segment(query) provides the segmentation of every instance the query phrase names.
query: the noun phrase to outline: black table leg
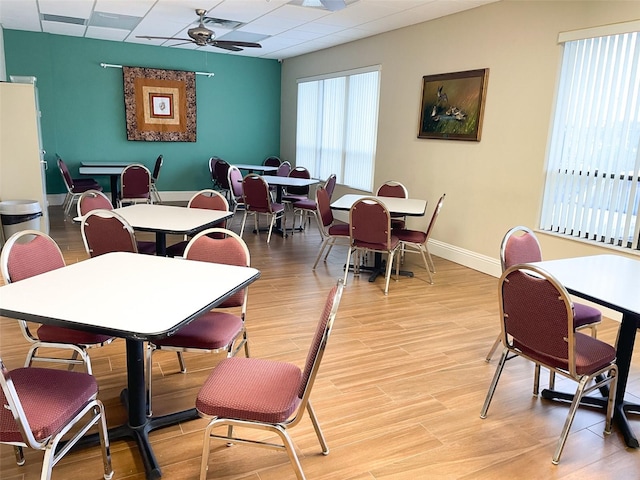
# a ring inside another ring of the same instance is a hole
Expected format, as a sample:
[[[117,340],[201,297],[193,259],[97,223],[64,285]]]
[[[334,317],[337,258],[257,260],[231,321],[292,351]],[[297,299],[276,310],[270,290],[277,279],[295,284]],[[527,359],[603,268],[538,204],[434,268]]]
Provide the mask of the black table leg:
[[[127,388],[122,391],[120,397],[128,412],[128,423],[109,429],[108,434],[110,442],[121,440],[131,439],[135,441],[146,472],[146,479],[151,480],[157,480],[162,476],[162,472],[154,453],[149,438],[149,433],[153,430],[177,424],[185,421],[197,419],[198,415],[195,408],[162,416],[150,418],[146,416],[146,387],[144,369],[144,341],[126,339],[127,367]],[[74,449],[101,444],[97,433],[82,438],[74,447]]]
[[[110,175],[110,186],[111,190],[112,204],[114,208],[117,208],[118,204],[118,181],[119,175]]]
[[[166,234],[163,232],[156,232],[156,255],[159,256],[166,256]]]

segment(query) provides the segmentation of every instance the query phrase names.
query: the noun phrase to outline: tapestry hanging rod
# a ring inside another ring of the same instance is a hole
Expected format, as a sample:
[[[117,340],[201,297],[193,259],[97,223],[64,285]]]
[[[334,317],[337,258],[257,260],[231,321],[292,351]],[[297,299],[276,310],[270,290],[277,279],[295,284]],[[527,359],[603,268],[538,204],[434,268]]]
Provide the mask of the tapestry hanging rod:
[[[112,64],[104,63],[100,63],[101,68],[118,68],[122,69],[124,67],[121,65]],[[216,74],[209,72],[193,72],[197,75],[200,75],[208,77],[212,77]]]

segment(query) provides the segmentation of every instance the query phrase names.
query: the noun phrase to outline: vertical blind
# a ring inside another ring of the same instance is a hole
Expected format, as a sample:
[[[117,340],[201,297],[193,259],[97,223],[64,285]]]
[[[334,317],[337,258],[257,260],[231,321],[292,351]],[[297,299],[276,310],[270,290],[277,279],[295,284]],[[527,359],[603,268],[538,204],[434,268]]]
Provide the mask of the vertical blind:
[[[639,249],[640,224],[637,220],[640,201],[640,33],[632,32],[565,42],[553,124],[548,153],[546,179],[541,221],[541,229],[626,248]]]
[[[337,182],[353,188],[372,191],[377,132],[379,91],[379,68],[362,73],[344,74],[327,78],[298,81],[298,92],[296,154],[296,165],[306,167],[314,178],[325,178],[335,173],[337,177]]]

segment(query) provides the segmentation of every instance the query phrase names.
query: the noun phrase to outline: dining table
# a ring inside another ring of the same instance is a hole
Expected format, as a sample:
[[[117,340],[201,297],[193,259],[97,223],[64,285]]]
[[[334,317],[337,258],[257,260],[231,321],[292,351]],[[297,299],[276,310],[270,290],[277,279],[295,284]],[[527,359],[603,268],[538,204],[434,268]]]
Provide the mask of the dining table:
[[[126,363],[127,381],[120,397],[127,410],[127,423],[109,429],[110,441],[134,439],[148,479],[156,479],[162,476],[160,464],[156,458],[149,437],[151,431],[198,418],[195,408],[160,416],[147,417],[145,382],[144,342],[167,337],[259,278],[261,271],[252,268],[122,252],[114,252],[92,258],[0,287],[0,315],[10,318],[75,329],[124,338],[126,343]],[[74,448],[99,444],[98,433],[83,438]],[[145,280],[132,284],[131,280],[142,276]]]
[[[263,165],[245,164],[241,164],[235,163],[237,164],[231,164],[241,170],[245,170],[249,173],[258,172],[261,174],[270,174],[277,171],[279,167]]]
[[[283,192],[286,187],[307,187],[318,183],[321,181],[317,179],[308,179],[285,176],[269,175],[262,176],[269,186],[276,186],[276,203],[282,203],[283,199]],[[286,238],[287,234],[282,227],[281,219],[280,217],[276,219],[277,220],[273,231]]]
[[[118,201],[118,183],[123,170],[133,162],[81,162],[81,166],[79,168],[79,173],[83,175],[94,176],[108,176],[110,180],[111,197],[113,208],[117,207]]]
[[[393,197],[378,196],[358,194],[345,194],[330,205],[332,209],[342,211],[349,211],[354,203],[363,198],[375,198],[385,205],[390,214],[396,214],[404,216],[412,216],[417,217],[424,216],[426,212],[427,201],[422,199]],[[376,252],[374,256],[374,266],[363,265],[359,267],[362,270],[370,272],[369,282],[374,282],[379,275],[385,275],[385,265],[380,252]],[[413,277],[413,272],[408,270],[399,270],[398,274],[409,277]]]
[[[535,262],[533,264],[547,271],[559,281],[571,294],[621,313],[622,317],[616,344],[616,363],[618,367],[618,378],[615,402],[614,423],[622,432],[627,446],[635,449],[639,448],[638,440],[633,431],[627,417],[626,413],[640,413],[640,405],[625,401],[625,397],[637,329],[640,328],[640,261],[625,256],[612,254],[604,254]],[[543,398],[554,400],[569,401],[573,398],[572,394],[546,389],[541,392]],[[585,397],[582,403],[606,409],[606,397]]]
[[[232,217],[233,212],[158,204],[135,204],[118,208],[112,210],[124,218],[135,231],[154,232],[156,236],[156,254],[160,256],[166,256],[166,235],[171,234],[193,236],[201,231],[215,226],[224,220]]]

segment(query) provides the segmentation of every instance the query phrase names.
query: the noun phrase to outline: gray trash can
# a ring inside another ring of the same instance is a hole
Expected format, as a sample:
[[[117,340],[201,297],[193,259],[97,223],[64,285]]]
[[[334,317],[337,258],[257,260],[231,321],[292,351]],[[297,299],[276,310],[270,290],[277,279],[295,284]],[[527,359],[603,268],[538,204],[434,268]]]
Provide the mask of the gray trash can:
[[[43,217],[42,209],[38,201],[32,200],[9,200],[0,202],[0,221],[2,225],[4,241],[10,238],[13,234],[20,231],[32,229],[35,230],[40,230],[40,217]]]

